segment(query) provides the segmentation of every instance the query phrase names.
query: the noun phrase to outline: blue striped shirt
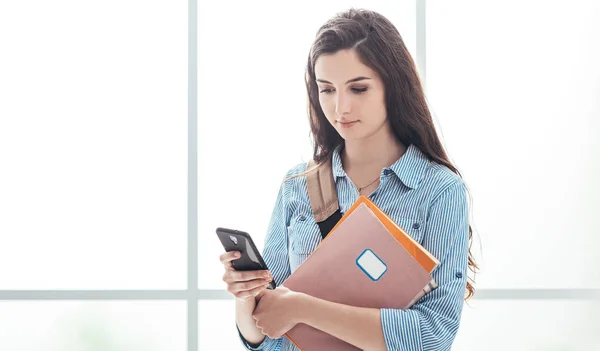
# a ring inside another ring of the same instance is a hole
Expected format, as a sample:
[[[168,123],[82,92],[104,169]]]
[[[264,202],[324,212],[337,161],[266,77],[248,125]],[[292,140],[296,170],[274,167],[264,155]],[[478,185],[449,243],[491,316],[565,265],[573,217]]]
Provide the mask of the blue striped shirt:
[[[440,287],[423,297],[408,310],[381,308],[381,321],[387,349],[396,351],[439,350],[450,350],[460,322],[467,281],[468,257],[468,206],[466,188],[461,178],[446,167],[430,160],[413,143],[394,165],[381,169],[380,184],[368,197],[415,239],[440,260],[440,264],[431,274]],[[282,284],[313,251],[322,240],[319,228],[312,214],[306,186],[306,177],[293,178],[283,182],[280,188],[265,239],[263,256],[278,286]],[[339,147],[333,152],[332,165],[341,212],[345,213],[358,198],[359,193],[343,169]],[[274,339],[267,337],[258,348],[246,346],[247,350],[286,351],[298,351],[297,347],[286,338]],[[287,172],[285,179],[305,171],[307,165],[303,162]]]

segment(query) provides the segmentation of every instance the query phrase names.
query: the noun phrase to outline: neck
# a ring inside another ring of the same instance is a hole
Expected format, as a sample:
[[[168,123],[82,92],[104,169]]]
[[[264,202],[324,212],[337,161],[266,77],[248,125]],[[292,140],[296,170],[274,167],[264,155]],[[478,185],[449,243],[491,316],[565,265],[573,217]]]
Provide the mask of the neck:
[[[375,170],[379,172],[383,168],[391,166],[394,163],[403,155],[407,147],[397,140],[390,127],[387,125],[378,132],[367,138],[359,140],[347,140],[343,151],[342,158],[343,165],[346,171],[359,170]]]

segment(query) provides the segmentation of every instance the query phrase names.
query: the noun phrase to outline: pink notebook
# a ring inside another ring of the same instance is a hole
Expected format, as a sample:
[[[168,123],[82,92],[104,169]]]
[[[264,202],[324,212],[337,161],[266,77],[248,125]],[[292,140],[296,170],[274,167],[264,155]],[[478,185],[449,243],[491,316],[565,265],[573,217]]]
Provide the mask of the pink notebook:
[[[361,203],[348,213],[309,257],[282,285],[292,290],[305,293],[329,301],[360,307],[405,309],[410,307],[424,295],[437,287],[429,273],[402,245],[386,228],[386,227],[365,203]],[[328,334],[304,324],[298,324],[285,335],[302,351],[317,351],[328,350],[333,351],[360,350],[354,346]]]

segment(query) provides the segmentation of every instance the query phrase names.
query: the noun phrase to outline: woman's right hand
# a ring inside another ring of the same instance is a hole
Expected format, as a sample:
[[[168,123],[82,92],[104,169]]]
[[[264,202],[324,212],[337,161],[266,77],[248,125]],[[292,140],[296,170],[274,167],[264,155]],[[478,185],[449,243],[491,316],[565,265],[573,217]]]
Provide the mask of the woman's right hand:
[[[223,280],[227,285],[227,290],[235,296],[235,298],[242,300],[246,300],[250,297],[254,297],[262,291],[266,289],[271,281],[272,277],[269,271],[262,270],[246,271],[236,271],[231,262],[239,257],[240,252],[236,251],[231,251],[225,253],[220,256],[220,260],[225,268],[225,272],[223,276]]]

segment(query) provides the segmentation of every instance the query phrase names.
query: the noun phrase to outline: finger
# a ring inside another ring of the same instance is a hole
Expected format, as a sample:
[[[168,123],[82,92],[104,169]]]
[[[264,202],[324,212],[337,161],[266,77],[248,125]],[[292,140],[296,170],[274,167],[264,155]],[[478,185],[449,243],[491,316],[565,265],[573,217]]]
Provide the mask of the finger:
[[[252,289],[243,291],[240,291],[234,294],[237,298],[244,299],[244,300],[249,298],[258,296],[261,293],[268,287],[269,283],[265,283],[267,284],[262,284]]]
[[[225,269],[228,271],[235,271],[235,267],[233,265],[231,261],[229,261],[224,263]]]
[[[270,284],[269,283],[269,282],[265,280],[261,279],[245,282],[229,283],[228,286],[228,290],[234,293],[249,291],[261,286]]]
[[[268,280],[273,278],[269,271],[261,270],[255,270],[253,271],[236,271],[228,272],[230,275],[233,282],[239,282],[248,281],[256,279],[264,279]]]
[[[265,274],[264,271],[238,271],[234,269],[226,269],[223,277],[223,281],[230,283],[236,283],[247,282],[259,279],[260,280],[270,281],[272,278],[269,274]]]
[[[225,264],[226,263],[241,257],[241,253],[238,251],[229,251],[220,255],[220,259],[221,263]]]

